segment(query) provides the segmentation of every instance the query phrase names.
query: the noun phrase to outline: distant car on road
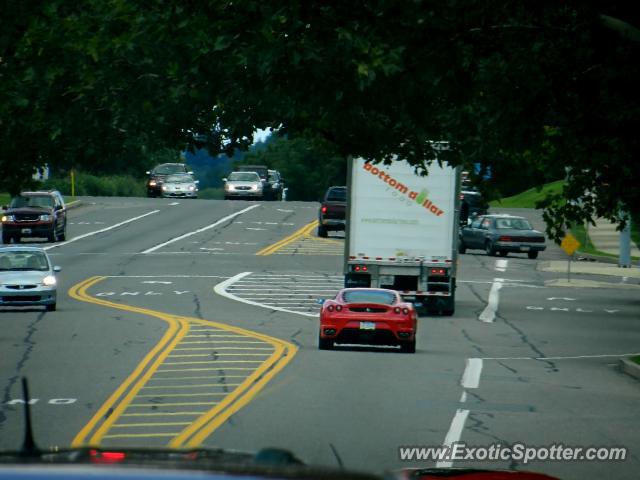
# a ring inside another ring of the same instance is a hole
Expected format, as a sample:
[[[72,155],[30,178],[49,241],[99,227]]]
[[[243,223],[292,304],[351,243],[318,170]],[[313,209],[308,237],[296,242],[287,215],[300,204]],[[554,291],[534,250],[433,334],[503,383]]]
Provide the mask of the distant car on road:
[[[24,192],[13,198],[8,206],[3,206],[4,214],[2,218],[2,240],[4,244],[9,244],[12,240],[18,242],[25,237],[42,237],[51,242],[62,241],[66,240],[67,221],[65,204],[62,195],[57,191],[42,191]]]
[[[56,287],[57,281],[54,273],[61,271],[60,267],[54,267],[45,251],[39,247],[17,246],[0,247],[0,306],[6,307],[37,306],[44,306],[48,312],[56,310],[57,291]]]
[[[467,249],[483,249],[490,256],[500,255],[505,257],[509,252],[516,253],[526,253],[531,260],[537,258],[539,252],[546,250],[545,238],[543,233],[533,229],[529,221],[523,217],[504,215],[486,215],[476,218],[470,225],[460,229],[458,249],[460,253],[465,253]]]
[[[334,348],[335,343],[348,344],[360,343],[370,345],[399,345],[404,353],[415,353],[416,344],[417,314],[412,304],[403,301],[397,291],[385,289],[361,288],[347,288],[341,290],[334,299],[324,301],[322,307],[320,315],[319,348],[325,350]]]
[[[253,171],[236,171],[229,174],[228,178],[223,178],[224,186],[224,199],[243,198],[257,198],[262,199],[264,196],[264,184],[259,175],[259,174]]]
[[[346,214],[347,188],[344,186],[332,186],[327,189],[320,207],[318,215],[318,224],[317,233],[319,237],[327,237],[329,231],[345,231]]]
[[[156,166],[150,171],[145,172],[148,176],[147,183],[147,197],[154,197],[161,196],[163,192],[162,190],[162,186],[167,176],[178,174],[186,174],[193,175],[193,173],[185,163],[164,163]]]
[[[283,200],[284,182],[278,170],[268,170],[268,176],[267,181],[265,185],[265,198],[272,200]]]
[[[465,189],[460,192],[461,208],[460,219],[463,224],[469,220],[473,220],[477,216],[486,214],[489,206],[481,193],[474,189]]]
[[[192,175],[186,174],[178,174],[174,175],[170,175],[165,178],[162,185],[162,197],[197,198],[198,192],[198,181],[194,179]]]

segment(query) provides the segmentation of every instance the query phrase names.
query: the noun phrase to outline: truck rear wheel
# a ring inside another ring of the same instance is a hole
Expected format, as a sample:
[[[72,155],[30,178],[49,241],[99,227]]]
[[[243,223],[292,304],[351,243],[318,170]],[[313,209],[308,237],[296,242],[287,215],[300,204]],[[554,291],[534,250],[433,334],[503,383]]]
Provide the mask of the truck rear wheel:
[[[536,259],[538,256],[538,251],[529,251],[528,254],[528,258],[531,259]]]
[[[327,227],[321,226],[319,225],[317,229],[317,236],[320,237],[324,238],[328,237],[328,232],[326,228]]]
[[[461,254],[465,254],[467,249],[467,248],[463,240],[461,238],[459,241],[458,248],[458,252]]]

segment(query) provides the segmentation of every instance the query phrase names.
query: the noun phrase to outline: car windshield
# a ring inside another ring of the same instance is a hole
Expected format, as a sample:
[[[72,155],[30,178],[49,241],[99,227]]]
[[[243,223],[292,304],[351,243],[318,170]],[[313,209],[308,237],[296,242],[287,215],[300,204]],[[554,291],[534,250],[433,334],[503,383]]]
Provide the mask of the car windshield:
[[[158,166],[153,170],[152,174],[164,175],[168,175],[178,173],[185,173],[187,168],[182,164],[168,164],[166,165],[162,165]]]
[[[531,230],[532,228],[531,224],[525,219],[521,218],[497,218],[495,224],[497,229],[506,229],[527,230]]]
[[[43,271],[47,271],[49,268],[49,264],[46,256],[43,252],[33,251],[11,251],[7,252],[0,252],[0,271],[26,271],[30,270]]]
[[[53,197],[49,195],[21,195],[14,198],[13,199],[10,205],[11,208],[38,207],[53,207],[54,203]]]
[[[190,175],[169,175],[165,180],[166,183],[193,183],[194,181],[193,177]]]
[[[256,182],[260,180],[259,175],[255,172],[232,172],[227,179],[230,181],[237,181]]]
[[[367,303],[389,305],[393,305],[397,299],[394,293],[376,290],[369,290],[363,289],[361,290],[352,290],[344,292],[343,299],[346,303]]]
[[[335,189],[330,189],[327,195],[327,201],[335,201],[339,202],[342,201],[346,201],[346,189],[344,188],[333,188]]]

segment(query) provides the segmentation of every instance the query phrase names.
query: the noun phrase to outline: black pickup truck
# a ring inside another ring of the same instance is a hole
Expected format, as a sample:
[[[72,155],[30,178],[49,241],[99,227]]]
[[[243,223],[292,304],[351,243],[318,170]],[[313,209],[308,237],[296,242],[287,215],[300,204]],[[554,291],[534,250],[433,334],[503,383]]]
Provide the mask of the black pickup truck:
[[[345,231],[346,205],[346,199],[347,189],[343,186],[334,186],[328,188],[325,194],[319,210],[318,219],[318,226],[317,233],[319,237],[327,237],[329,231]]]

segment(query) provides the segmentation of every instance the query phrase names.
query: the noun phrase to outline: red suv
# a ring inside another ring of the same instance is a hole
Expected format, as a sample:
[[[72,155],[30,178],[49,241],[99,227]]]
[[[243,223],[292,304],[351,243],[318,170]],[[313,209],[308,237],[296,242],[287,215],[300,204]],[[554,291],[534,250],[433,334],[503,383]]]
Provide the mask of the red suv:
[[[2,242],[8,244],[13,240],[17,242],[24,237],[43,237],[52,242],[65,240],[67,223],[66,208],[62,195],[57,191],[36,191],[34,192],[23,192],[12,199],[10,205],[2,207],[5,212],[2,218]]]

